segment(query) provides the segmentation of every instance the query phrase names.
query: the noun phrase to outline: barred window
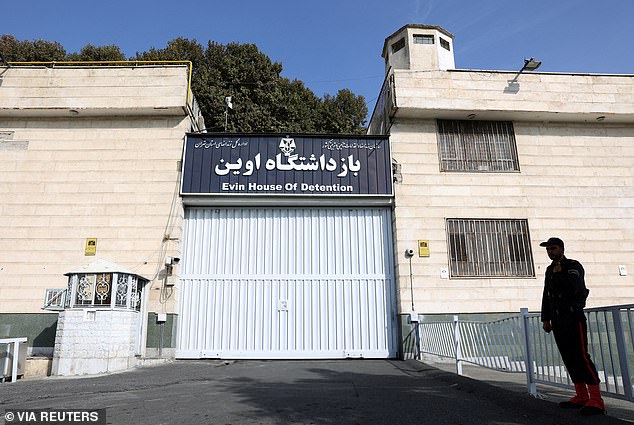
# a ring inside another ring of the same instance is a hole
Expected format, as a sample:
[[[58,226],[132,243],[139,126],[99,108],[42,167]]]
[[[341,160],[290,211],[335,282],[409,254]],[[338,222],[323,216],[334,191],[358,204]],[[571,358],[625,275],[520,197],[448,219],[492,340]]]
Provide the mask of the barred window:
[[[416,35],[416,34],[413,36],[414,44],[434,44],[434,36],[432,35]]]
[[[142,288],[146,281],[141,280],[137,276],[124,273],[99,273],[97,274],[73,274],[69,276],[67,293],[69,294],[66,298],[66,307],[70,308],[83,306],[112,308],[114,307],[140,311],[140,305]]]
[[[438,120],[438,141],[441,171],[471,171],[494,172],[506,172],[519,171],[519,164],[513,126],[512,122],[501,121]]]
[[[445,49],[449,51],[451,50],[450,47],[450,43],[446,40],[441,37],[440,40],[440,45]]]
[[[448,248],[451,273],[450,277],[534,277],[535,274],[527,219],[447,219]]]

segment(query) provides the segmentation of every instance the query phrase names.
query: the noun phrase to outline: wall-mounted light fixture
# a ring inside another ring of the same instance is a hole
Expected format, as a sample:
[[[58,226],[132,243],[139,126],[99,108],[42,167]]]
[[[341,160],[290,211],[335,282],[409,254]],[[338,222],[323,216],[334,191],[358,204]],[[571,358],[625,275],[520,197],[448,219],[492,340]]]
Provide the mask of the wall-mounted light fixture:
[[[508,81],[508,85],[504,90],[505,93],[517,93],[519,90],[519,84],[517,81],[520,75],[525,71],[533,71],[537,69],[541,66],[542,62],[532,57],[528,59],[524,59],[524,64],[522,67],[514,77],[513,79]]]
[[[531,57],[530,59],[525,59],[524,61],[524,65],[520,71],[518,72],[521,73],[526,70],[527,71],[533,71],[540,67],[542,62],[535,59]]]

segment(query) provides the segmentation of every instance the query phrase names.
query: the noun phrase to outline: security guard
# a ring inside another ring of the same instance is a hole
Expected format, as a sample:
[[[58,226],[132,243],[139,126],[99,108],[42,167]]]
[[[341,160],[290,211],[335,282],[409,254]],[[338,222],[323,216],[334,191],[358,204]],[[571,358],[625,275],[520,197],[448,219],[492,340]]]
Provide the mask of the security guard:
[[[604,403],[599,390],[599,379],[596,368],[588,353],[587,342],[587,322],[583,311],[589,291],[585,286],[584,269],[578,261],[566,258],[564,254],[564,243],[560,238],[552,237],[539,245],[546,248],[547,253],[552,262],[546,269],[544,289],[542,301],[541,318],[545,332],[553,331],[556,343],[564,363],[575,386],[576,395],[567,401],[559,403],[562,408],[581,408],[581,414],[586,416],[606,413]]]

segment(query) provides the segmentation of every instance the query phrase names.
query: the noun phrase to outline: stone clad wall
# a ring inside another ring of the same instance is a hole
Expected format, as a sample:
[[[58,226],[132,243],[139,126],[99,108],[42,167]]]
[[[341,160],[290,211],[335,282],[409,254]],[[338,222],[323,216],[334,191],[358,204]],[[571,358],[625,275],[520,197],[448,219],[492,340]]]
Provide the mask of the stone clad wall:
[[[585,267],[587,286],[591,290],[587,306],[599,306],[634,303],[634,124],[514,122],[520,167],[519,173],[440,172],[435,120],[398,120],[391,129],[391,142],[394,158],[401,166],[402,182],[395,185],[395,232],[399,294],[402,311],[410,311],[409,264],[402,254],[408,248],[417,248],[417,239],[430,240],[430,258],[412,258],[415,305],[419,313],[517,312],[522,306],[539,311],[545,270],[550,261],[538,243],[551,236],[560,236],[566,242],[566,255],[582,262]],[[528,279],[484,278],[441,279],[440,269],[448,266],[445,218],[483,218],[528,219],[536,276]],[[620,277],[618,267],[626,264],[629,275]]]
[[[83,309],[73,309],[60,312],[58,322],[53,358],[52,374],[66,376],[73,375],[96,374],[128,369],[136,364],[135,354],[141,315],[137,312],[117,310]]]
[[[437,114],[439,110],[455,113],[465,111],[461,118],[465,120],[468,113],[475,113],[478,119],[482,119],[479,114],[484,114],[517,117],[521,115],[523,119],[536,120],[577,121],[586,117],[593,120],[602,115],[606,117],[606,121],[632,122],[634,118],[634,77],[628,76],[522,73],[513,86],[508,84],[517,74],[512,72],[476,71],[444,71],[394,70],[396,93],[396,102],[402,113],[424,115]]]
[[[68,110],[73,109],[81,114],[100,115],[120,110],[125,111],[125,115],[136,113],[146,113],[151,111],[155,114],[182,112],[187,100],[187,88],[188,69],[186,65],[176,66],[90,67],[70,67],[66,66],[48,67],[39,66],[11,67],[2,73],[2,83],[0,91],[0,115],[24,116],[28,114],[50,116],[62,113],[69,115]]]
[[[187,66],[120,67],[79,68],[11,67],[3,72],[0,88],[0,226],[4,229],[0,237],[0,313],[40,313],[46,288],[65,288],[67,284],[66,272],[99,257],[114,262],[152,280],[146,288],[151,291],[149,309],[174,312],[176,295],[173,291],[158,306],[159,292],[166,278],[164,272],[164,255],[180,256],[180,226],[183,210],[178,191],[184,135],[193,128],[186,109],[188,79]],[[97,238],[96,257],[84,256],[86,238]],[[179,274],[176,266],[171,280]]]

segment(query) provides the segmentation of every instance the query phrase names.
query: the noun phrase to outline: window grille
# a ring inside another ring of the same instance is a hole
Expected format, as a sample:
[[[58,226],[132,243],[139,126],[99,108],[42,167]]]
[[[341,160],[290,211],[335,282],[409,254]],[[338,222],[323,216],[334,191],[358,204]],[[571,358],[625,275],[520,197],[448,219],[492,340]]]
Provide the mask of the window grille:
[[[62,288],[61,289],[55,288],[50,288],[45,290],[45,295],[43,309],[48,310],[63,310],[66,302],[66,289]]]
[[[440,38],[440,45],[445,49],[449,51],[450,51],[450,43],[446,40],[441,37]]]
[[[438,120],[438,141],[441,171],[469,171],[492,172],[508,172],[519,171],[519,164],[513,123],[504,121],[480,121]]]
[[[98,273],[96,274],[74,274],[69,276],[68,287],[68,294],[71,294],[70,301],[67,297],[66,307],[89,307],[122,308],[139,311],[141,306],[141,297],[142,287],[145,281],[140,281],[136,276],[124,273]]]
[[[527,219],[447,219],[448,250],[450,263],[451,277],[534,277],[535,274]]]
[[[434,36],[432,35],[415,35],[413,36],[414,44],[434,44]]]

